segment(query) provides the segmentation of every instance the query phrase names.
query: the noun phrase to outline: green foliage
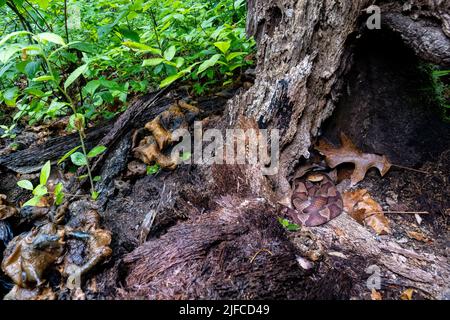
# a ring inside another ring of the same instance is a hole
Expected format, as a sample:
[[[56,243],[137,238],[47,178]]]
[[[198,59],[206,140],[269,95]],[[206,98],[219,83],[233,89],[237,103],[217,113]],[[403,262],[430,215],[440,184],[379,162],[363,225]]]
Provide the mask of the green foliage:
[[[78,105],[77,112],[83,114],[88,122],[110,117],[124,110],[129,96],[142,93],[180,81],[185,81],[194,93],[201,94],[212,88],[232,83],[246,67],[252,64],[252,59],[248,58],[254,49],[254,41],[245,36],[245,0],[214,0],[208,1],[190,0],[180,1],[166,0],[134,1],[116,0],[108,1],[68,0],[68,16],[65,20],[63,0],[0,1],[0,7],[7,15],[0,24],[4,35],[0,41],[0,103],[10,114],[14,124],[23,121],[31,125],[66,115],[70,110],[71,102],[63,91]]]
[[[105,152],[108,149],[104,146],[97,146],[90,150],[86,156],[84,153],[77,151],[82,148],[82,146],[78,146],[69,151],[60,158],[57,163],[59,165],[65,161],[69,158],[70,158],[72,163],[76,166],[79,167],[83,167],[87,165],[88,161],[88,159],[94,158]]]
[[[147,166],[146,171],[147,175],[153,175],[159,172],[160,170],[161,169],[159,164],[153,164],[155,165]]]
[[[80,137],[80,146],[70,151],[58,161],[58,165],[70,158],[72,163],[79,167],[86,166],[91,186],[92,199],[98,197],[90,170],[89,160],[105,151],[101,145],[88,152],[84,144],[85,129],[89,124],[104,119],[109,119],[124,111],[129,97],[168,86],[176,82],[181,82],[189,88],[192,94],[202,94],[208,91],[232,84],[252,62],[255,41],[245,36],[245,0],[239,0],[157,0],[107,0],[92,1],[84,0],[0,0],[0,10],[4,13],[0,28],[3,32],[0,41],[0,102],[1,138],[15,138],[14,128],[18,125],[33,125],[48,122],[64,116],[70,116],[67,131],[77,130]],[[34,205],[48,192],[43,182],[33,190],[35,197],[27,204]],[[158,172],[159,168],[149,168],[149,174]],[[25,181],[22,186],[30,187]]]
[[[16,136],[16,135],[13,130],[15,129],[16,125],[17,124],[13,124],[9,126],[1,125],[0,124],[0,129],[4,130],[0,136],[0,138],[10,138],[14,139]]]
[[[51,164],[49,160],[41,169],[39,180],[39,183],[35,188],[30,180],[22,180],[17,182],[17,185],[22,188],[31,191],[33,196],[32,198],[23,204],[24,207],[29,206],[38,206],[41,202],[43,197],[49,195],[47,184],[50,176],[51,170]],[[63,202],[64,198],[63,186],[62,183],[58,183],[55,187],[53,193],[52,192],[53,200],[55,205],[59,205]]]
[[[289,220],[281,218],[278,218],[279,223],[288,231],[292,232],[296,232],[300,230],[302,228],[298,225],[293,223],[292,224]]]
[[[433,70],[431,74],[432,74],[432,78],[434,87],[435,94],[441,109],[442,116],[444,120],[450,122],[450,70]]]

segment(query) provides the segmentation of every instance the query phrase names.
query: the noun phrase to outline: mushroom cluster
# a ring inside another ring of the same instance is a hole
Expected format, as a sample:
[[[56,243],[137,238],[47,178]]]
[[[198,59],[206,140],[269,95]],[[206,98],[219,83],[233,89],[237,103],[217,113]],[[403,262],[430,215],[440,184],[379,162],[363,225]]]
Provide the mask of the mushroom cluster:
[[[164,169],[174,170],[177,166],[178,160],[164,153],[175,142],[172,135],[172,131],[179,129],[187,129],[190,121],[196,117],[200,111],[198,108],[182,100],[178,101],[145,125],[145,129],[152,134],[147,136],[146,136],[139,142],[137,147],[133,149],[135,158],[139,159],[144,163],[150,165],[157,164]],[[140,131],[138,131],[134,138],[139,135]]]
[[[56,292],[60,293],[64,291],[69,293],[71,298],[83,298],[84,294],[81,289],[82,279],[92,268],[107,259],[112,253],[110,246],[112,233],[100,228],[100,216],[89,201],[83,200],[73,202],[70,206],[66,203],[57,208],[27,207],[18,210],[6,203],[6,197],[0,196],[1,202],[0,209],[1,217],[7,217],[17,221],[23,221],[21,215],[30,215],[30,211],[40,211],[32,215],[41,217],[28,232],[24,232],[11,239],[11,230],[0,232],[1,239],[6,247],[4,251],[1,266],[2,271],[12,280],[14,286],[4,299],[56,299],[58,296]],[[54,278],[59,279],[56,284]]]

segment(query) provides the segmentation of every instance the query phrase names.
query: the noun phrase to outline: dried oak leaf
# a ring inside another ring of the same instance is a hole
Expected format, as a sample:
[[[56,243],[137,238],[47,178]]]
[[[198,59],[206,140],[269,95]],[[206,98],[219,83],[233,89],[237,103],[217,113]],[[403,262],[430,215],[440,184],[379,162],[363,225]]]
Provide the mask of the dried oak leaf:
[[[409,238],[422,242],[426,243],[430,243],[434,241],[428,237],[424,234],[420,232],[411,231],[407,231],[407,234]]]
[[[376,289],[372,289],[371,295],[371,299],[375,301],[375,300],[377,301],[382,300],[382,296],[380,292],[379,293]]]
[[[389,221],[383,213],[382,207],[371,197],[367,190],[363,189],[343,193],[344,210],[359,223],[370,227],[378,234],[386,234],[390,233]]]
[[[414,289],[410,288],[408,289],[407,289],[401,294],[400,299],[403,300],[412,300],[413,292],[414,294]]]
[[[324,140],[320,140],[318,146],[315,147],[321,154],[325,156],[328,167],[335,168],[339,165],[345,163],[354,163],[355,168],[351,177],[351,186],[354,186],[358,183],[363,180],[368,170],[373,167],[377,168],[383,177],[390,169],[391,165],[386,156],[382,156],[374,154],[370,154],[364,153],[356,147],[350,139],[343,133],[341,133],[340,142],[341,140],[341,147],[337,148]]]

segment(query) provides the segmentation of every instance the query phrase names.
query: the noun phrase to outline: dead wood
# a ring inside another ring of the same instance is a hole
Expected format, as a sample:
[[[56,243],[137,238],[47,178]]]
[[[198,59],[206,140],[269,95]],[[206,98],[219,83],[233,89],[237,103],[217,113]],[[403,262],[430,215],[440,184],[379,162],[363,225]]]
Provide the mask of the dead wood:
[[[66,153],[80,144],[78,134],[75,133],[67,136],[51,138],[41,145],[32,146],[32,147],[12,153],[8,155],[0,157],[0,165],[15,172],[23,174],[35,172],[41,169],[45,162],[49,160],[55,162]],[[111,128],[111,124],[106,123],[94,128],[86,130],[86,144],[88,148],[94,147]]]
[[[192,202],[193,207],[181,208],[186,199],[175,191],[171,198],[171,207],[180,209],[188,220],[183,222],[175,218],[177,224],[160,237],[155,237],[125,256],[124,290],[117,293],[118,297],[155,299],[162,298],[294,298],[371,298],[367,282],[371,275],[366,269],[375,266],[379,268],[383,288],[395,297],[395,292],[405,287],[417,288],[425,298],[436,299],[448,297],[449,264],[441,254],[420,258],[426,254],[403,249],[393,244],[391,236],[378,237],[345,214],[322,228],[306,229],[290,239],[295,248],[288,244],[275,221],[279,211],[272,204],[275,197],[268,179],[258,175],[254,167],[245,167],[234,171],[202,169],[202,186],[191,185],[191,195],[200,192],[207,193],[201,202]],[[274,190],[281,194],[289,187],[286,178],[293,170],[302,157],[309,157],[309,149],[324,120],[330,116],[341,95],[346,75],[352,66],[354,49],[358,44],[357,39],[365,28],[364,9],[376,1],[346,1],[340,2],[287,0],[271,2],[260,0],[249,0],[248,28],[249,35],[255,35],[258,45],[256,83],[251,89],[236,96],[226,105],[227,126],[239,126],[242,120],[248,118],[255,120],[260,128],[279,129],[282,137],[281,172],[273,178]],[[431,61],[446,63],[448,56],[443,51],[445,40],[434,54],[423,55],[425,49],[411,47],[421,57]],[[390,29],[404,37],[405,44],[414,45],[414,34],[392,24]],[[210,204],[219,196],[229,196],[229,206],[222,201],[215,207]],[[446,29],[441,25],[435,31],[444,34]],[[261,273],[259,263],[264,264],[264,271],[270,278]],[[156,227],[164,215],[158,215],[155,220]],[[419,23],[418,27],[422,28],[429,25]],[[169,187],[167,192],[177,190]],[[272,263],[275,256],[279,262]],[[166,176],[165,182],[172,180]]]

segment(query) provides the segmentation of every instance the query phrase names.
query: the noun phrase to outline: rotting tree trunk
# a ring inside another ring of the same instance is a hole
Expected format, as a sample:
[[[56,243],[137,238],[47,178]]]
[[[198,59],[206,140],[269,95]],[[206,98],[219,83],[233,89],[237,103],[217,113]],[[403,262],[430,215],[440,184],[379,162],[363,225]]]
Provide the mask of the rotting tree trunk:
[[[255,85],[249,91],[233,100],[229,105],[230,123],[233,124],[242,115],[255,118],[261,128],[280,129],[281,145],[283,149],[280,160],[280,171],[276,183],[282,194],[290,188],[285,178],[291,172],[302,156],[308,159],[312,138],[317,135],[322,122],[329,117],[339,96],[339,92],[343,83],[342,76],[349,66],[351,55],[350,46],[361,23],[362,12],[372,1],[268,1],[249,1],[248,32],[256,37],[258,48],[257,76]]]
[[[377,1],[266,1],[250,0],[247,29],[249,34],[255,36],[258,44],[257,79],[254,87],[247,92],[235,98],[229,105],[230,124],[234,125],[241,116],[251,117],[255,119],[261,128],[275,128],[281,131],[283,149],[280,161],[280,172],[275,181],[281,195],[290,189],[284,178],[289,175],[302,156],[308,159],[308,151],[324,120],[330,116],[339,98],[343,83],[343,76],[350,68],[352,61],[352,45],[363,30],[368,16],[364,10]],[[388,28],[401,34],[404,41],[422,58],[441,65],[450,65],[450,41],[449,37],[450,13],[448,1],[433,0],[417,1],[399,1],[383,4],[382,13],[383,28]],[[436,23],[435,18],[441,19],[441,23]]]
[[[203,193],[210,203],[205,211],[176,208],[190,217],[188,221],[180,223],[160,238],[152,239],[124,257],[124,264],[126,268],[125,289],[118,292],[117,297],[136,298],[241,298],[309,298],[371,298],[366,281],[370,275],[365,270],[372,265],[380,269],[384,289],[389,290],[389,286],[414,287],[426,298],[448,298],[449,263],[445,257],[414,252],[402,248],[387,238],[377,240],[372,233],[345,214],[323,227],[312,229],[304,228],[298,239],[288,239],[276,223],[277,211],[272,204],[290,189],[287,179],[302,157],[309,158],[309,149],[322,124],[332,114],[344,83],[344,76],[352,64],[353,45],[364,29],[367,13],[363,10],[377,1],[345,1],[249,0],[248,33],[255,36],[258,46],[256,81],[251,89],[238,95],[228,102],[226,127],[239,127],[249,118],[255,120],[260,128],[280,129],[282,150],[279,175],[271,178],[272,185],[254,166],[214,167],[206,176],[204,185],[191,187]],[[383,5],[385,19],[384,26],[400,34],[406,44],[422,58],[445,66],[449,60],[448,13],[446,1],[394,1]],[[310,255],[315,246],[323,260],[311,264],[303,258]],[[426,38],[419,30],[412,31],[413,25],[428,31]],[[199,208],[203,201],[191,203]],[[228,196],[220,201],[220,196]]]

